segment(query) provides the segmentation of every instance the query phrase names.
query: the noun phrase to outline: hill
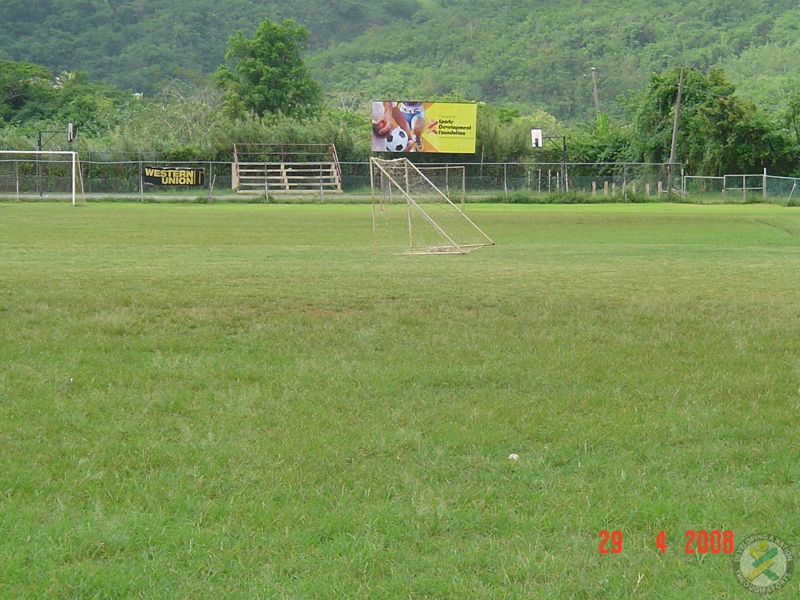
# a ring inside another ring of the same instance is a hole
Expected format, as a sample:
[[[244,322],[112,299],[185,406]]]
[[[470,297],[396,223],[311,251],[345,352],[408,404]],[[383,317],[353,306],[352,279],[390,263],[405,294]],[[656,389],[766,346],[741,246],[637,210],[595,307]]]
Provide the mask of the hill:
[[[351,0],[329,3],[318,0],[247,0],[4,0],[0,5],[0,23],[6,24],[0,31],[0,58],[41,64],[54,72],[79,70],[88,72],[89,76],[137,92],[152,92],[164,75],[212,72],[223,61],[227,38],[237,30],[250,34],[265,16],[275,20],[294,18],[312,33],[310,44],[312,49],[352,39],[351,32],[399,18],[404,19],[411,15],[409,7],[417,7],[416,0],[384,0],[372,3]]]
[[[676,66],[689,66],[704,70],[716,65],[731,68],[744,96],[758,97],[766,87],[785,89],[798,80],[800,61],[781,60],[798,54],[797,33],[800,22],[800,11],[787,2],[765,2],[758,0],[649,3],[641,0],[568,2],[524,0],[505,5],[495,0],[443,0],[416,13],[412,24],[398,23],[364,31],[356,40],[318,51],[310,61],[326,89],[366,90],[374,95],[385,89],[394,94],[424,95],[458,89],[473,98],[503,102],[540,105],[564,119],[585,118],[594,108],[590,67],[596,67],[600,109],[611,113],[619,109],[619,96],[643,86],[649,74]]]
[[[331,4],[315,0],[259,1],[217,0],[7,0],[0,5],[0,21],[9,25],[0,32],[0,58],[38,63],[57,73],[67,70],[85,70],[90,77],[125,89],[152,93],[164,77],[211,73],[223,60],[227,37],[239,28],[249,35],[262,18],[294,18],[311,32],[308,65],[327,93],[346,105],[357,105],[368,99],[387,96],[428,97],[457,91],[467,98],[523,108],[541,107],[563,119],[577,121],[590,117],[594,109],[591,68],[595,66],[600,110],[613,113],[622,110],[621,96],[643,87],[648,75],[675,66],[690,66],[705,70],[713,66],[724,66],[743,97],[767,102],[780,109],[788,92],[800,84],[800,12],[795,2],[783,0],[706,0],[654,3],[637,0],[558,0],[378,0],[344,0]]]

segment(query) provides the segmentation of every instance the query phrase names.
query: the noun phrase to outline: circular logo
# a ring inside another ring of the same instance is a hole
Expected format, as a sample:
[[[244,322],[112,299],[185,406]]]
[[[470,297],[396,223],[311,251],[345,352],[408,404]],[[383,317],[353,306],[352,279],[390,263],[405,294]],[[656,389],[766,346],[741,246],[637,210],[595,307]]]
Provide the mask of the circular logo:
[[[759,594],[770,594],[776,592],[786,586],[792,574],[794,563],[794,555],[789,546],[782,540],[770,534],[757,534],[749,537],[737,546],[733,559],[734,568],[737,579],[741,585],[750,591]]]

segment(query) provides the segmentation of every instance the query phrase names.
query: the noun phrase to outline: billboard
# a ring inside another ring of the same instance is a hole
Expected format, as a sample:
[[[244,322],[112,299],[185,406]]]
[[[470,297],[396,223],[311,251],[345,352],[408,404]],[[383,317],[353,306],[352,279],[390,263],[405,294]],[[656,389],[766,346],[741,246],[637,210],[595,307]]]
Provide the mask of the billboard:
[[[205,183],[205,168],[176,167],[163,167],[159,168],[149,167],[145,167],[142,176],[142,182],[147,184],[158,185],[170,185],[203,186]]]
[[[476,137],[477,105],[473,103],[421,102],[404,102],[382,101],[372,103],[372,137],[371,150],[377,152],[471,153],[475,153]]]

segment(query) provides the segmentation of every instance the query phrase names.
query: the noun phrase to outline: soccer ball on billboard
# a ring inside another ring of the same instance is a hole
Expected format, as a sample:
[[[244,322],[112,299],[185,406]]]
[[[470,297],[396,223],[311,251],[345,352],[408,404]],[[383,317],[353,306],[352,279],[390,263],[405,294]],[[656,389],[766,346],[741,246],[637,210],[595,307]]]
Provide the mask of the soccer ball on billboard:
[[[400,127],[395,127],[385,139],[385,146],[387,151],[392,152],[403,152],[407,147],[409,143],[409,138],[407,133]]]

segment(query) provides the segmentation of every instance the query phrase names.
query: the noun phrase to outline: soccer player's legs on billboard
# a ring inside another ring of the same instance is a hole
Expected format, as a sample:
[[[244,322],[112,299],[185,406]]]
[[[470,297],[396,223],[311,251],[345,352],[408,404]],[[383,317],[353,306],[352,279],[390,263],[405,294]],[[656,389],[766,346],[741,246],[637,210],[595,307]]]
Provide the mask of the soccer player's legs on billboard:
[[[421,102],[399,102],[396,110],[401,114],[407,126],[404,128],[414,142],[414,147],[416,151],[422,151],[422,135],[425,126],[424,107]],[[402,121],[399,125],[403,126]]]

